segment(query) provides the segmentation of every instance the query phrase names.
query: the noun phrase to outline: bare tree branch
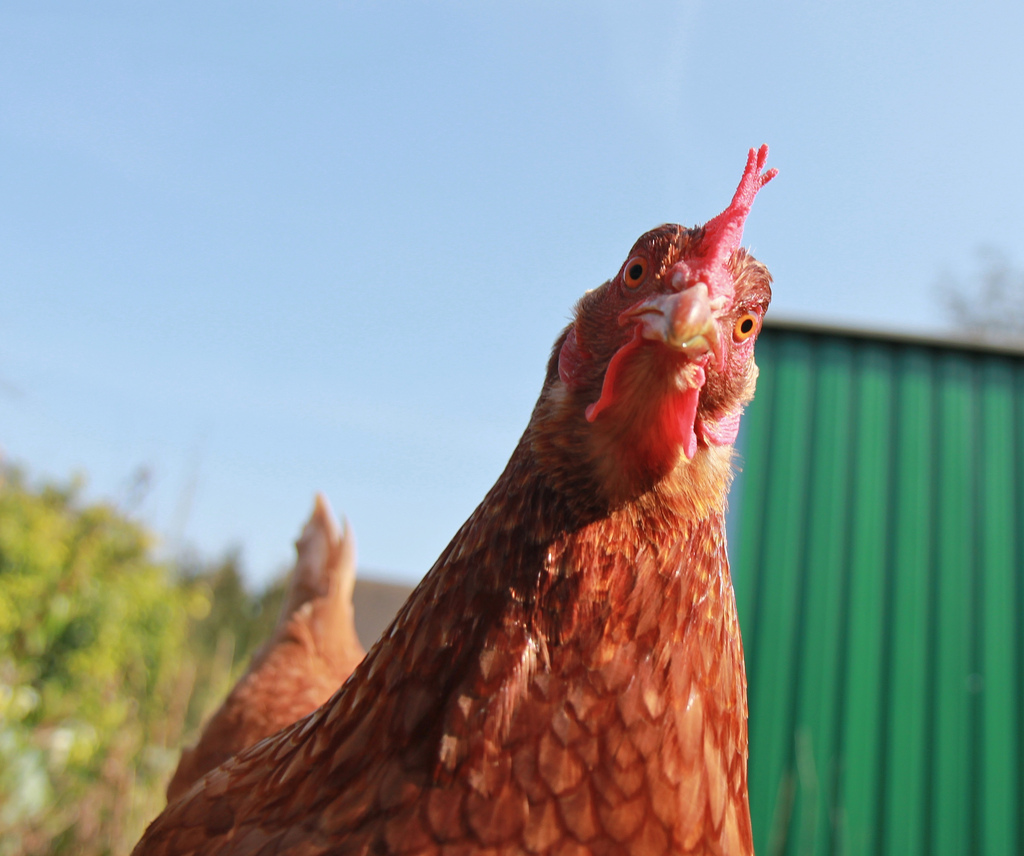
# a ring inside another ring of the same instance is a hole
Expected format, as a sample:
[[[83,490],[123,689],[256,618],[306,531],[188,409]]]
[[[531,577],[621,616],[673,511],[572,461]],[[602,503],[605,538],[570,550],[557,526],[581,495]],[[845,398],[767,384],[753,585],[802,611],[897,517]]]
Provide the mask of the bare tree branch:
[[[1001,251],[991,247],[981,247],[977,252],[979,266],[977,272],[964,281],[948,272],[941,276],[937,284],[937,290],[942,301],[948,318],[955,327],[982,341],[997,342],[1024,342],[1024,271],[1013,266]]]

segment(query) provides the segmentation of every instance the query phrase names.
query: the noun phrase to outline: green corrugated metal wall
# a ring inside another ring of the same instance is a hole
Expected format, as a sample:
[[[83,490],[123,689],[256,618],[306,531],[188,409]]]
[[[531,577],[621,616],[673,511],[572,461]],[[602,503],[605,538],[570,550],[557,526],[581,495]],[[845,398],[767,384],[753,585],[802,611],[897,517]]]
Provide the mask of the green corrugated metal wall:
[[[956,854],[1024,854],[1022,747],[1024,509],[1024,356],[793,328],[765,328],[756,347],[761,372],[756,397],[743,420],[742,473],[734,493],[733,566],[748,669],[750,724],[750,796],[757,852],[762,856],[806,854]]]

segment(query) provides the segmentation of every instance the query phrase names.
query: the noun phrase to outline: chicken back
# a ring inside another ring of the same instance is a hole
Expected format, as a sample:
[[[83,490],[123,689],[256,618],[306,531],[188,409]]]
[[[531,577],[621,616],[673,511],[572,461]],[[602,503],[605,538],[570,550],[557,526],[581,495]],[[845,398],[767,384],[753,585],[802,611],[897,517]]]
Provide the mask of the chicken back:
[[[638,239],[615,278],[583,296],[553,350],[539,400],[506,469],[347,683],[318,711],[224,764],[154,821],[136,853],[332,854],[750,854],[752,843],[747,796],[747,710],[742,648],[726,552],[724,512],[738,419],[755,386],[753,347],[771,296],[769,271],[740,247],[743,225],[756,192],[776,171],[763,171],[768,147],[752,152],[730,207],[702,227],[661,226]]]
[[[295,546],[297,557],[275,631],[254,657],[250,667],[206,725],[195,747],[185,749],[166,791],[169,803],[185,793],[199,778],[241,750],[273,734],[316,709],[338,689],[365,654],[355,631],[352,597],[355,580],[355,549],[347,521],[341,531],[325,497],[318,493],[311,516]]]

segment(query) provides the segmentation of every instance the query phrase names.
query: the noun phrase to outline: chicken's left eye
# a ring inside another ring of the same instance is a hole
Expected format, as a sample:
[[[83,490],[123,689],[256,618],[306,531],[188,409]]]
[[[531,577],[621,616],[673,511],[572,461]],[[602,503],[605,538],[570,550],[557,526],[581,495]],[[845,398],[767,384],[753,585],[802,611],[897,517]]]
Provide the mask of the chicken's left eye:
[[[630,288],[635,288],[643,281],[647,268],[646,260],[639,256],[631,259],[627,262],[623,275],[623,281],[626,286]]]
[[[736,320],[733,334],[735,342],[744,341],[756,332],[758,324],[756,316],[751,313],[746,313]]]

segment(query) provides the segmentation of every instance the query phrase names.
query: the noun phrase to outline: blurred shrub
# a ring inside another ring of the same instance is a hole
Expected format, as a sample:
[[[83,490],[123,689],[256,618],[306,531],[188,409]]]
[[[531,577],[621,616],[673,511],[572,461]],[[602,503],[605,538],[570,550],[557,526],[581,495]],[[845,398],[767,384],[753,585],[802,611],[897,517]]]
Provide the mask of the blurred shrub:
[[[180,574],[153,559],[150,538],[141,527],[107,504],[82,504],[77,486],[29,488],[18,471],[0,469],[0,856],[20,854],[128,854],[147,823],[164,807],[164,787],[176,764],[182,740],[191,740],[201,721],[219,703],[275,614],[264,615],[264,601],[273,594],[255,598],[246,592],[234,557],[211,568],[196,564]]]

